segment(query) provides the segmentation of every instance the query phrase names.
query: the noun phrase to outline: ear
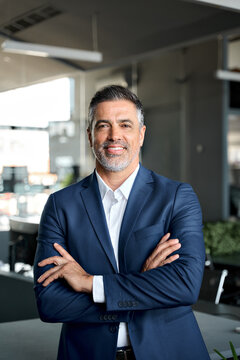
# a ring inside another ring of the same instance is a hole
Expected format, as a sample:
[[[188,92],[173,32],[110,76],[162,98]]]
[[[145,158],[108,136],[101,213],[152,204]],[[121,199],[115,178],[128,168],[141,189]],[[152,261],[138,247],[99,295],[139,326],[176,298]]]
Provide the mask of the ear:
[[[87,131],[89,143],[91,147],[93,146],[92,137],[91,131],[88,127]]]
[[[140,147],[142,147],[144,141],[145,135],[146,127],[144,124],[140,130]]]

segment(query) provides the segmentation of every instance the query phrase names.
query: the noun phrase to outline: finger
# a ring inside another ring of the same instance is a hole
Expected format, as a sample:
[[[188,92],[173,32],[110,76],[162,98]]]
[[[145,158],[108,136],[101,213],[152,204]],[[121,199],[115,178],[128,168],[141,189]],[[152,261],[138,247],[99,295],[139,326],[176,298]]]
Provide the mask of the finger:
[[[60,269],[49,276],[42,284],[42,286],[46,287],[47,286],[54,281],[60,278],[64,278],[63,277],[61,269],[62,271],[61,267]]]
[[[38,266],[42,267],[50,264],[59,265],[65,264],[68,261],[62,257],[58,256],[52,256],[54,257],[50,257],[45,259],[38,263]]]
[[[59,270],[61,266],[57,266],[55,267],[50,269],[43,273],[37,280],[38,283],[41,283],[42,282],[54,273]]]
[[[182,244],[178,243],[176,244],[175,244],[166,248],[157,254],[153,260],[154,261],[155,259],[159,259],[159,261],[163,261],[164,260],[171,254],[175,251],[179,249],[182,246],[180,245]]]
[[[177,250],[181,247],[181,244],[178,243],[178,244],[172,246],[157,254],[148,264],[148,269],[151,268],[155,268],[163,265],[163,263],[170,254]]]
[[[62,256],[63,257],[66,259],[70,260],[74,260],[72,256],[60,245],[58,243],[54,243],[54,247]]]
[[[164,243],[166,241],[170,238],[170,233],[165,234],[162,238],[161,237],[160,243]]]
[[[180,257],[179,254],[176,254],[168,258],[164,261],[163,260],[163,265],[169,264],[176,260]]]
[[[160,247],[160,249],[162,248],[163,249],[169,246],[173,245],[177,243],[179,243],[179,239],[177,238],[173,238],[175,239],[169,239],[163,242],[160,241],[156,247],[156,249],[157,251]]]
[[[179,239],[171,239],[167,241],[166,241],[163,243],[160,241],[156,247],[150,255],[146,260],[143,266],[143,270],[141,271],[147,271],[149,268],[150,266],[152,269],[152,263],[157,256],[161,255],[161,254],[164,250],[169,248],[169,249],[174,245],[179,244]],[[165,258],[163,256],[161,260],[165,260],[166,256],[167,256],[176,250],[172,250],[174,249],[170,250],[169,254],[165,256]],[[166,234],[161,240],[166,236],[166,238],[168,234]],[[176,249],[178,249],[177,247]]]
[[[153,251],[149,258],[154,259],[155,255],[156,256],[165,249],[171,247],[171,246],[179,243],[179,239],[171,239],[167,241],[166,241],[163,243],[159,242],[155,249]]]
[[[141,272],[144,272],[148,270],[148,266],[147,262],[145,262],[142,268]]]

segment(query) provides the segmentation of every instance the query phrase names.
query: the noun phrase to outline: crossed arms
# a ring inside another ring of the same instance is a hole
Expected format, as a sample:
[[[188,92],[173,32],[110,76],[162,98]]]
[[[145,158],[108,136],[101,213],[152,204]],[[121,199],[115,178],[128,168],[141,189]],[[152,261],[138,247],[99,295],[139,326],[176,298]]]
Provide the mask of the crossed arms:
[[[93,281],[93,275],[88,274],[79,263],[77,263],[74,259],[62,246],[57,243],[54,243],[54,247],[61,256],[55,256],[47,258],[39,262],[37,266],[44,267],[51,264],[56,265],[45,272],[36,280],[45,287],[54,281],[60,278],[66,279],[65,280],[75,292],[92,293]],[[170,263],[179,258],[179,254],[175,254],[169,257],[168,256],[181,247],[178,239],[170,239],[170,233],[167,233],[160,241],[152,253],[147,259],[143,265],[142,272],[144,272],[164,265]]]
[[[93,302],[91,294],[92,288],[92,278],[94,274],[88,274],[59,243],[64,244],[64,240],[52,225],[59,220],[52,212],[54,200],[52,196],[45,211],[45,219],[50,218],[50,225],[43,222],[42,226],[48,229],[44,232],[50,236],[51,240],[40,238],[36,257],[35,274],[36,283],[35,288],[39,312],[43,321],[54,322],[99,322],[102,316],[114,312],[114,321],[128,322],[130,310],[147,310],[157,308],[173,307],[192,304],[197,300],[202,277],[205,255],[202,232],[201,212],[197,198],[192,189],[189,185],[184,184],[179,186],[170,220],[169,229],[172,237],[170,241],[168,233],[163,237],[151,255],[146,259],[141,272],[112,274],[103,275],[106,304],[97,304]],[[119,294],[130,302],[134,303],[134,308],[126,306],[122,308],[120,304]],[[177,250],[179,255],[170,255]],[[177,242],[178,237],[182,243]],[[48,208],[52,211],[48,213]]]

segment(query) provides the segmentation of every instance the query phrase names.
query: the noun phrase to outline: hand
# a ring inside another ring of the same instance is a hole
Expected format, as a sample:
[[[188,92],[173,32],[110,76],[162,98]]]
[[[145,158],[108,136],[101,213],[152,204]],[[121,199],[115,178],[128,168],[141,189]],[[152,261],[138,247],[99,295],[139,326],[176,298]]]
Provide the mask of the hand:
[[[166,233],[168,234],[164,235],[150,256],[148,257],[143,266],[142,271],[143,272],[168,264],[178,259],[179,255],[178,254],[168,257],[169,255],[180,248],[181,246],[178,239],[170,239],[169,241],[170,235],[170,233]]]
[[[87,273],[61,245],[54,243],[54,248],[58,251],[61,256],[55,256],[47,258],[38,263],[38,266],[43,267],[47,265],[52,264],[56,265],[55,267],[48,270],[39,277],[37,281],[45,287],[55,280],[60,278],[64,278],[73,289],[78,292],[82,292],[91,293],[92,291],[93,276]]]

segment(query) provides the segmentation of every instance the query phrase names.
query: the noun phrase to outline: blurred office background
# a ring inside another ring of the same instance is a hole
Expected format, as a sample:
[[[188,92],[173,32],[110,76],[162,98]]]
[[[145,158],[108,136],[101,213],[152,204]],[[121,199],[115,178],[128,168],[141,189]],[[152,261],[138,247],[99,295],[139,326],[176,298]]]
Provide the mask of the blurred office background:
[[[7,290],[0,301],[5,303],[0,318],[0,322],[19,320],[37,317],[32,294],[32,267],[38,226],[41,213],[49,194],[88,175],[94,168],[94,161],[86,139],[87,110],[90,99],[97,90],[108,84],[118,84],[129,87],[138,95],[144,104],[147,133],[141,156],[143,165],[167,177],[190,183],[198,195],[202,206],[204,223],[234,224],[238,232],[238,222],[240,215],[240,6],[238,1],[174,0],[91,1],[73,0],[1,0],[0,5],[0,109],[0,272]],[[214,262],[210,253],[209,266],[220,271],[228,270],[227,296],[221,300],[229,305],[240,306],[240,247],[239,253],[221,254]],[[75,50],[95,51],[103,60],[73,58]],[[61,53],[55,48],[51,57],[40,57],[40,45],[60,47]],[[36,45],[37,54],[27,49],[29,43]],[[211,249],[211,230],[207,247]],[[18,304],[14,303],[18,286]]]

